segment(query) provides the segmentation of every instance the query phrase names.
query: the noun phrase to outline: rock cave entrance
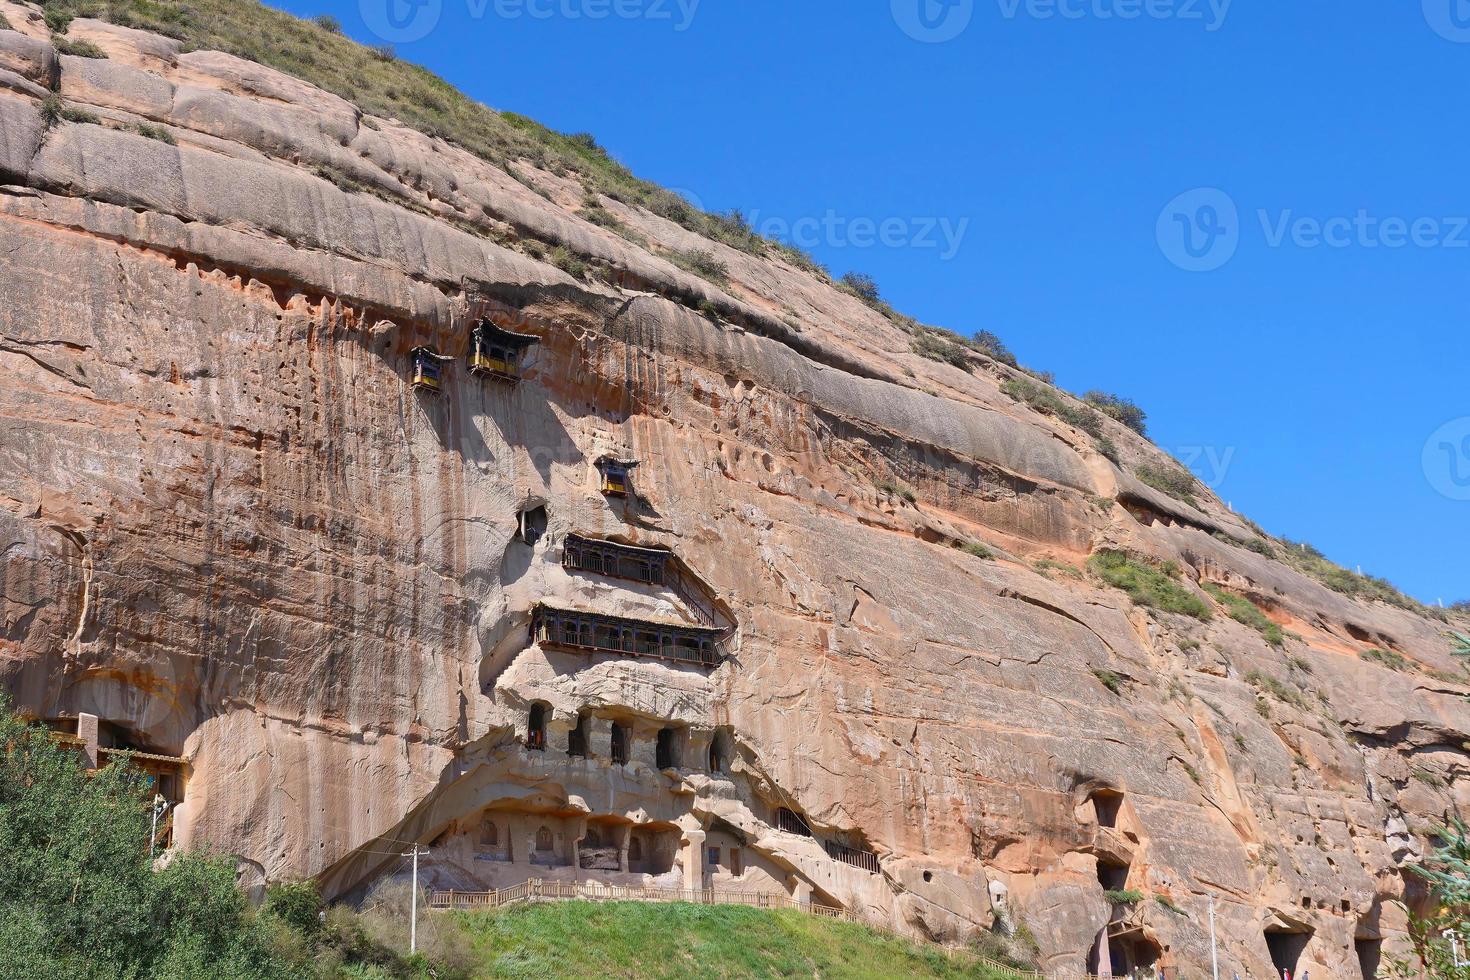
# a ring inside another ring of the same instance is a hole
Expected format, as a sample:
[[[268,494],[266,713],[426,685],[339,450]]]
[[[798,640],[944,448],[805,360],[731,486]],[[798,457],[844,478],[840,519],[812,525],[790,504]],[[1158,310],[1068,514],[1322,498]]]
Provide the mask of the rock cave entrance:
[[[679,752],[679,734],[674,728],[663,728],[657,733],[656,750],[656,769],[671,769],[676,768],[680,765]]]
[[[1266,943],[1276,972],[1295,977],[1300,959],[1313,934],[1310,930],[1268,929],[1265,934]]]
[[[531,706],[529,714],[526,745],[529,750],[536,751],[546,751],[546,720],[548,712],[548,707],[541,703],[536,703]]]
[[[1105,828],[1117,828],[1124,798],[1122,793],[1111,790],[1098,790],[1092,794],[1091,798],[1096,819],[1099,826]]]
[[[1363,980],[1376,980],[1382,956],[1382,939],[1374,938],[1357,938],[1355,942],[1355,949]]]
[[[1130,871],[1129,865],[1101,859],[1097,863],[1097,879],[1104,890],[1112,892],[1123,891],[1126,887]]]
[[[709,744],[709,750],[708,769],[711,774],[723,774],[730,756],[729,745],[730,734],[728,730],[723,728],[719,728],[714,731]]]
[[[570,757],[590,758],[590,743],[589,730],[590,714],[584,711],[579,713],[576,727],[569,733],[567,753]]]
[[[629,760],[629,742],[627,730],[624,726],[615,722],[611,725],[610,738],[610,752],[613,764],[626,765]]]
[[[537,542],[545,535],[549,522],[548,508],[543,504],[538,505],[528,505],[519,512],[518,521],[517,538],[526,545],[534,547]]]

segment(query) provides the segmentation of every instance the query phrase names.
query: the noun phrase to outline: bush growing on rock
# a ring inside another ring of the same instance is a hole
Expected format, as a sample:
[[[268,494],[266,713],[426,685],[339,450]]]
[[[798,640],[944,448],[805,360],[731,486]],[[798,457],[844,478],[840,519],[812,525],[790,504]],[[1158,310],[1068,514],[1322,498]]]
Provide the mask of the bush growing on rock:
[[[1084,400],[1095,408],[1142,436],[1147,436],[1147,416],[1144,410],[1131,400],[1107,392],[1092,390],[1084,394]]]
[[[1089,569],[1107,584],[1125,591],[1137,604],[1167,612],[1176,613],[1207,621],[1212,618],[1209,608],[1204,600],[1177,582],[1179,571],[1172,563],[1156,566],[1137,561],[1124,552],[1108,550],[1097,553],[1088,562]]]
[[[1139,465],[1135,470],[1135,476],[1145,484],[1170,496],[1194,506],[1198,506],[1198,502],[1194,494],[1198,482],[1194,475],[1181,466],[1171,464],[1157,465],[1146,463]]]

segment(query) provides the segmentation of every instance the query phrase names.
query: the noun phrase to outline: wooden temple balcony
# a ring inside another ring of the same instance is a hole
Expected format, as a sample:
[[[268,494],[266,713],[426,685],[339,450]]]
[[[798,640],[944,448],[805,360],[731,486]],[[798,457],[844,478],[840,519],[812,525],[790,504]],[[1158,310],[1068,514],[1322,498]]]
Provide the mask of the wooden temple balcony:
[[[646,659],[654,659],[706,668],[717,668],[724,660],[719,645],[725,631],[710,628],[670,624],[553,608],[539,604],[532,613],[531,640],[543,647],[590,653],[602,653]]]
[[[569,569],[659,586],[666,584],[666,568],[672,555],[668,550],[631,546],[605,540],[595,540],[568,534],[563,547],[563,566]]]

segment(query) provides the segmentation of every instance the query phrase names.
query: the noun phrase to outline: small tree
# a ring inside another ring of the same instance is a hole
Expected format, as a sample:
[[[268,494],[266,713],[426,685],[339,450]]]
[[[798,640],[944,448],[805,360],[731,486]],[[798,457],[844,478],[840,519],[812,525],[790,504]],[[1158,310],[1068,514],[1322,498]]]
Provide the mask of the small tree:
[[[1388,965],[1389,974],[1396,977],[1428,977],[1434,980],[1470,980],[1470,967],[1456,966],[1453,947],[1444,934],[1449,929],[1464,937],[1470,929],[1470,829],[1457,817],[1441,833],[1442,842],[1425,862],[1408,865],[1408,870],[1431,885],[1439,911],[1429,919],[1412,918],[1410,932],[1418,953],[1417,958],[1395,957]]]
[[[982,330],[974,334],[969,345],[994,359],[1013,367],[1018,365],[1017,359],[1004,342],[995,334],[989,331]]]

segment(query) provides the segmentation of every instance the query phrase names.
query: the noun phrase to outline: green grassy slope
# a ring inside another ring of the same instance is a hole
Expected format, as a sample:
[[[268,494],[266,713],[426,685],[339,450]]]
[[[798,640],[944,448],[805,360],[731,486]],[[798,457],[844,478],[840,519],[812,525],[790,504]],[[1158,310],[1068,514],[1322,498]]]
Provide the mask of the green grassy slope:
[[[1004,976],[968,956],[955,957],[851,923],[816,918],[793,910],[772,912],[733,906],[577,902],[521,906],[493,913],[459,914],[461,940],[473,948],[476,977],[539,978],[552,977],[723,978],[817,976],[825,978],[973,978],[1001,980]]]

